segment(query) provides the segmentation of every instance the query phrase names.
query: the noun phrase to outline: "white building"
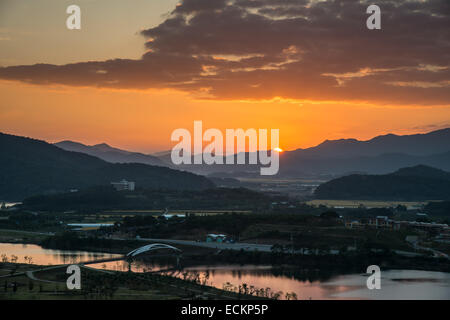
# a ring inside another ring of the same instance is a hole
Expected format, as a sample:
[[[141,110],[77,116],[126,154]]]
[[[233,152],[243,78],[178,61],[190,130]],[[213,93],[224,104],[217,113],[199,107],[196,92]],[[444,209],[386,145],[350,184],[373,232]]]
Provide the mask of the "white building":
[[[111,182],[111,183],[116,190],[119,191],[127,190],[130,191],[134,191],[135,189],[135,182],[128,181],[124,179],[119,182]]]

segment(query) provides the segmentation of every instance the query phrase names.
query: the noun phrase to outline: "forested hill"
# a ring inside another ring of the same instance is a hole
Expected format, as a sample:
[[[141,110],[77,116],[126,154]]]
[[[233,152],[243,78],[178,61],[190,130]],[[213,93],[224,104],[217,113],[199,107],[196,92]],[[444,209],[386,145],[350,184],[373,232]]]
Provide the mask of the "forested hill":
[[[214,187],[213,183],[204,177],[189,173],[163,167],[140,164],[112,164],[92,156],[76,152],[66,151],[43,141],[23,137],[0,133],[0,200],[7,201],[19,201],[28,196],[56,192],[62,192],[70,190],[102,185],[108,185],[113,181],[125,179],[136,182],[136,187],[186,190],[199,190]]]
[[[394,200],[439,200],[450,199],[450,173],[431,167],[421,165],[413,167],[398,169],[398,171],[384,175],[363,175],[357,174],[341,177],[327,182],[319,186],[315,192],[315,196],[320,199],[339,199]]]

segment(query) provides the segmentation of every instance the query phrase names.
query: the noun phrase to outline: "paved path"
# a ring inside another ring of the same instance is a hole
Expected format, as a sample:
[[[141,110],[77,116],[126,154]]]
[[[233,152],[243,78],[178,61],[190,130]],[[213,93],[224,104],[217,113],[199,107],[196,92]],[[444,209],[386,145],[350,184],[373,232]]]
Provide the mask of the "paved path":
[[[98,264],[107,262],[111,262],[124,260],[127,258],[124,256],[119,256],[121,257],[110,258],[100,259],[98,260],[94,260],[83,262],[76,263],[74,264],[81,265]]]
[[[262,244],[238,243],[227,243],[205,242],[200,242],[188,240],[161,239],[149,238],[129,239],[113,238],[115,240],[134,240],[150,242],[154,242],[183,245],[202,247],[218,249],[238,250],[251,251],[271,252],[272,245]],[[422,254],[413,252],[409,252],[397,250],[394,250],[397,254],[412,257],[417,256],[421,256]],[[306,249],[304,250],[296,250],[295,253],[302,253],[307,255],[312,254],[314,250]],[[334,254],[335,255],[339,254],[339,250],[330,250],[330,254]]]

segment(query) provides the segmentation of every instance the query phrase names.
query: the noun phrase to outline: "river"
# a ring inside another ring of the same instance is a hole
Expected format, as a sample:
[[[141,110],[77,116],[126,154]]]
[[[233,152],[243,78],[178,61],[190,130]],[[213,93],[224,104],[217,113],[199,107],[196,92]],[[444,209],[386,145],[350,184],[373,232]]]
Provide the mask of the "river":
[[[450,300],[450,273],[410,270],[382,270],[381,290],[368,290],[366,286],[367,274],[334,275],[325,277],[295,275],[267,266],[241,265],[220,265],[218,266],[201,266],[186,268],[181,272],[174,275],[181,278],[198,276],[209,285],[221,288],[227,283],[235,287],[244,284],[260,289],[270,288],[272,292],[282,291],[284,294],[294,292],[299,299],[429,299],[441,299]],[[98,259],[113,258],[121,255],[97,252],[54,250],[48,250],[36,245],[0,243],[0,255],[4,254],[10,259],[12,255],[17,256],[17,262],[23,263],[27,261],[24,257],[32,257],[31,264],[50,265],[82,262]],[[116,261],[107,263],[90,265],[93,267],[101,269],[124,271],[128,270],[127,262]],[[132,266],[132,271],[136,272],[151,271],[167,268],[161,265],[135,262]]]

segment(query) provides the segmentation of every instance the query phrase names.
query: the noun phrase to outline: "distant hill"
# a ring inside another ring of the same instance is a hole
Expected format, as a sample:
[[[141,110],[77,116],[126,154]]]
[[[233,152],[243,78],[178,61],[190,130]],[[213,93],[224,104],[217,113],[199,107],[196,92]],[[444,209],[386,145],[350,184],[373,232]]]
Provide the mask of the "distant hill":
[[[172,151],[173,150],[165,150],[163,151],[158,152],[151,154],[154,156],[160,158],[165,158],[170,159]]]
[[[419,165],[412,167],[402,168],[392,173],[392,175],[399,176],[412,176],[425,178],[432,179],[445,180],[449,180],[450,182],[450,173],[442,170],[423,165]]]
[[[171,210],[253,210],[257,211],[270,209],[272,201],[279,201],[280,197],[274,197],[258,192],[243,188],[223,188],[219,187],[211,189],[197,190],[136,190],[132,193],[128,192],[118,192],[109,186],[89,188],[73,192],[33,196],[23,200],[22,208],[25,210],[37,211],[41,210],[48,211],[64,211],[92,209],[99,210],[160,210],[161,214],[167,207]],[[280,198],[286,201],[286,196]]]
[[[356,172],[371,174],[385,174],[401,168],[422,164],[450,171],[450,128],[422,134],[406,135],[399,135],[389,134],[375,137],[366,141],[361,141],[354,139],[327,140],[314,147],[284,152],[280,154],[280,169],[277,177],[334,177]],[[55,144],[65,150],[81,152],[95,156],[112,163],[140,163],[164,166],[203,175],[218,175],[224,177],[245,177],[260,176],[260,165],[173,165],[171,161],[171,150],[165,151],[150,155],[113,148],[106,144],[90,146],[70,141],[63,141]]]
[[[450,128],[422,134],[406,135],[397,135],[391,134],[378,136],[366,141],[361,141],[353,139],[327,140],[314,147],[284,152],[280,154],[280,169],[277,177],[304,177],[337,176],[346,175],[352,172],[363,172],[369,174],[385,174],[401,168],[415,166],[421,164],[438,168],[443,170],[450,171]],[[210,175],[220,173],[224,177],[243,177],[259,175],[259,165],[181,165],[177,168],[201,174]],[[153,155],[158,157],[163,163],[170,164],[170,151]]]
[[[301,156],[292,156],[289,154],[282,155],[280,159],[280,175],[303,175],[307,174],[312,175],[346,175],[352,172],[361,172],[369,174],[385,174],[396,170],[403,167],[415,166],[421,164],[438,168],[444,170],[450,171],[450,151],[438,154],[424,155],[419,156],[399,153],[386,153],[374,156],[333,157],[317,155],[313,157]]]
[[[425,212],[433,216],[439,216],[450,217],[450,201],[441,201],[437,202],[429,202],[425,207]]]
[[[388,173],[401,168],[423,164],[450,171],[450,128],[422,134],[406,135],[397,135],[391,134],[379,136],[366,141],[361,141],[354,139],[328,140],[315,147],[285,152],[280,157],[280,175],[288,174],[292,175],[308,173],[318,175],[330,174],[339,175],[357,171],[373,174]]]
[[[365,175],[357,174],[346,176],[329,181],[319,186],[315,192],[315,196],[320,199],[338,199],[393,200],[443,200],[450,199],[450,173],[434,168],[422,165],[419,165],[414,167],[404,168],[392,173],[384,175]]]
[[[156,157],[136,152],[132,152],[112,147],[105,143],[89,146],[77,142],[69,141],[63,141],[53,144],[67,151],[72,151],[85,153],[99,158],[108,162],[115,163],[140,163],[144,164],[153,165],[166,166],[161,160]]]
[[[366,141],[361,141],[353,139],[327,140],[317,146],[310,148],[291,151],[291,154],[304,157],[330,157],[335,158],[366,157],[377,156],[383,154],[405,154],[417,156],[423,156],[444,153],[450,151],[450,128],[438,130],[423,134],[401,135],[390,134],[378,136]]]
[[[43,141],[0,133],[0,193],[0,199],[9,201],[21,200],[26,197],[37,194],[67,191],[69,190],[101,185],[109,185],[111,181],[125,179],[136,182],[136,187],[188,190],[197,190],[214,187],[213,183],[206,178],[189,173],[162,167],[139,164],[113,164],[83,153],[67,151]]]

